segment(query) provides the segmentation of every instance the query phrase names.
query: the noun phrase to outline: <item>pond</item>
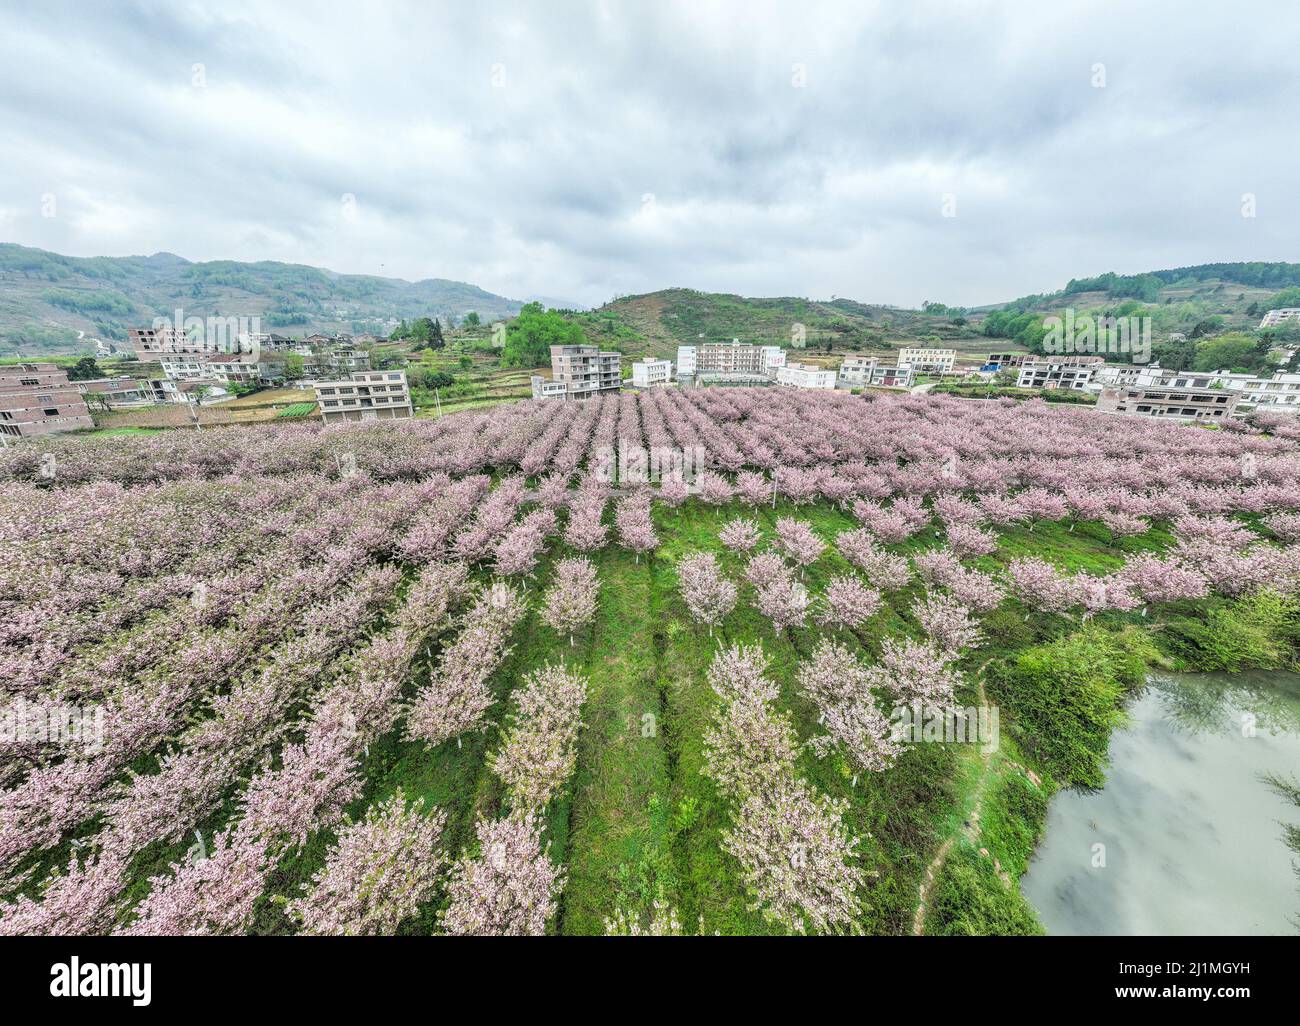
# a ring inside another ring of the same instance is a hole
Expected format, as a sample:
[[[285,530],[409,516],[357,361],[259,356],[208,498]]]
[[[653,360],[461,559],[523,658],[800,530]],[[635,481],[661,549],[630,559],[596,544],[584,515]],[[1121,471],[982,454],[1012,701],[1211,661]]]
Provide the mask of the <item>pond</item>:
[[[1104,789],[1091,793],[1065,791],[1052,800],[1042,841],[1020,885],[1049,934],[1158,935],[1293,935],[1300,931],[1300,854],[1286,846],[1284,824],[1300,824],[1300,808],[1271,787],[1267,778],[1300,779],[1300,674],[1258,673],[1158,675],[1128,708],[1130,723],[1111,737],[1111,764]]]

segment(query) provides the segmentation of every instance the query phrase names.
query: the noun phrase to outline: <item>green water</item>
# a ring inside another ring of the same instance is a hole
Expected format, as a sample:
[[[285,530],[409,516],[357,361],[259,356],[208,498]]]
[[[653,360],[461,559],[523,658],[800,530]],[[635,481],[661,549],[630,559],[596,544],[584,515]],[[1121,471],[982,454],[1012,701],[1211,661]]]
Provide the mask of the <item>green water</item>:
[[[1270,773],[1300,781],[1300,675],[1285,673],[1168,675],[1156,677],[1128,709],[1131,723],[1112,737],[1110,769],[1105,787],[1096,793],[1062,792],[1051,801],[1044,838],[1021,884],[1049,934],[1168,935],[1294,935],[1300,931],[1300,855],[1285,845],[1283,823],[1300,824],[1300,809],[1261,779]]]

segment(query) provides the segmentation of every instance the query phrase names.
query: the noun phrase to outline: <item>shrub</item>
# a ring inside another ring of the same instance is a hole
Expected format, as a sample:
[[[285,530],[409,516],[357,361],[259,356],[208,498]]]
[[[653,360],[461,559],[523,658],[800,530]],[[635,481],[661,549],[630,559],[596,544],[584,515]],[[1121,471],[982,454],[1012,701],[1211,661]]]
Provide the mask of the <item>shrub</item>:
[[[1024,750],[1042,762],[1043,766],[1063,783],[1092,787],[1102,787],[1110,731],[1124,722],[1121,704],[1126,692],[1142,685],[1147,663],[1159,657],[1145,637],[1134,629],[1114,634],[1093,627],[990,665],[987,678],[990,692],[1012,719],[1008,726]]]
[[[1014,887],[1007,888],[996,874],[990,859],[981,856],[967,845],[959,845],[951,851],[934,894],[926,923],[926,932],[931,935],[950,936],[1022,936],[1043,934],[1043,930],[1033,909]]]
[[[1237,672],[1249,669],[1279,669],[1291,660],[1298,640],[1297,629],[1300,619],[1295,603],[1283,599],[1271,592],[1262,592],[1255,595],[1208,609],[1201,617],[1186,616],[1171,620],[1165,627],[1164,640],[1168,649],[1192,670]]]

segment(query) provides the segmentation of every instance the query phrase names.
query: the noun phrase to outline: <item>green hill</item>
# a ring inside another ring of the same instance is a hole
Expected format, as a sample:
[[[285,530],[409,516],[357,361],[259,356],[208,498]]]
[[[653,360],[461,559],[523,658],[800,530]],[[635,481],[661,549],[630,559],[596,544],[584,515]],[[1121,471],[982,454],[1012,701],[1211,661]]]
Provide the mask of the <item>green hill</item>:
[[[251,263],[232,261],[191,262],[168,252],[146,257],[77,258],[10,244],[0,244],[0,353],[68,353],[87,348],[76,340],[78,331],[108,340],[124,341],[128,327],[150,324],[155,317],[172,318],[179,307],[188,316],[259,316],[262,329],[296,335],[335,331],[386,333],[391,319],[433,316],[458,318],[475,310],[485,322],[515,315],[522,304],[461,282],[433,278],[415,282],[364,275],[345,275],[314,267],[266,261]]]
[[[621,297],[596,309],[571,315],[582,327],[589,340],[634,356],[647,355],[672,358],[678,345],[738,338],[743,342],[798,347],[799,329],[802,325],[803,347],[812,355],[818,353],[884,349],[921,340],[937,341],[956,348],[985,347],[986,340],[961,312],[934,304],[929,312],[866,304],[847,299],[815,300],[794,297],[754,298],[676,288],[643,295]]]
[[[1300,287],[1300,264],[1254,262],[1211,264],[1128,275],[1112,273],[1071,281],[1058,291],[970,309],[952,308],[936,302],[916,311],[843,299],[815,300],[794,297],[752,298],[678,288],[616,299],[594,310],[567,315],[580,324],[589,341],[635,356],[673,357],[677,345],[737,338],[744,342],[793,346],[798,324],[804,328],[804,347],[810,358],[835,352],[885,350],[915,343],[941,344],[969,357],[1007,347],[1009,343],[1025,345],[1044,316],[1072,307],[1080,312],[1151,316],[1155,338],[1177,333],[1196,337],[1255,331],[1263,312],[1275,305],[1300,305],[1300,295],[1288,297],[1282,292]]]

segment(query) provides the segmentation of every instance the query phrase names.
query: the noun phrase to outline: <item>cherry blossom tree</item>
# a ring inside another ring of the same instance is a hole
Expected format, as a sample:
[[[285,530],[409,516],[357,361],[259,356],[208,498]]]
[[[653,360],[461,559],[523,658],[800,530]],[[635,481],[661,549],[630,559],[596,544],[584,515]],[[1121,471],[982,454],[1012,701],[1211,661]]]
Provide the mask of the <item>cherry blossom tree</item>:
[[[736,477],[736,492],[744,502],[754,508],[764,504],[772,498],[772,485],[763,474],[750,471],[741,471]]]
[[[760,612],[772,622],[773,630],[778,633],[792,626],[801,626],[805,624],[809,603],[808,590],[800,583],[788,577],[770,582],[756,590],[756,605]]]
[[[892,591],[906,586],[911,581],[911,570],[905,557],[886,552],[878,546],[870,532],[865,529],[840,532],[836,539],[836,545],[842,555],[864,573],[872,584],[883,590]]]
[[[514,697],[515,710],[500,749],[488,761],[507,788],[512,810],[518,813],[543,809],[571,775],[576,762],[578,734],[581,726],[581,709],[587,697],[587,687],[584,679],[560,666],[547,665],[530,673]]]
[[[808,745],[819,755],[824,756],[833,751],[839,751],[859,769],[871,772],[881,771],[891,766],[902,748],[894,738],[889,721],[878,709],[872,689],[873,678],[847,647],[823,637],[818,643],[810,657],[800,665],[797,677],[800,688],[817,706],[825,733],[812,738]]]
[[[302,885],[303,896],[289,902],[285,911],[299,924],[302,934],[339,936],[392,935],[400,925],[434,897],[448,860],[439,842],[446,825],[446,814],[438,810],[425,816],[422,798],[408,806],[400,788],[392,797],[369,807],[363,820],[341,828],[337,843],[330,849],[324,866],[314,874],[310,883]]]
[[[736,518],[724,525],[719,534],[720,541],[727,547],[738,552],[748,552],[755,548],[761,539],[761,533],[757,522],[751,519]]]
[[[551,862],[542,846],[536,817],[530,813],[494,821],[481,819],[475,826],[479,850],[476,855],[465,855],[456,863],[448,887],[449,903],[440,920],[446,934],[466,936],[544,936],[547,922],[555,913],[557,899],[563,888],[565,874]]]
[[[615,519],[621,544],[635,553],[635,561],[639,562],[639,555],[652,550],[660,544],[651,519],[650,504],[647,498],[641,495],[631,495],[619,501],[616,507]]]
[[[598,587],[597,571],[590,560],[584,557],[559,560],[555,565],[554,581],[544,594],[543,621],[559,633],[568,635],[572,648],[575,632],[591,622],[596,614]]]
[[[971,618],[969,609],[950,596],[940,593],[930,592],[913,604],[912,612],[933,643],[950,659],[955,659],[966,649],[976,647],[983,642],[982,634],[976,622]]]
[[[998,543],[997,536],[991,532],[982,530],[977,527],[960,524],[954,524],[947,527],[947,538],[950,546],[960,559],[987,555],[997,550]]]
[[[821,601],[821,609],[815,618],[820,625],[827,627],[855,628],[865,622],[881,609],[883,604],[880,593],[867,585],[854,574],[843,574],[831,578]]]
[[[680,591],[689,612],[694,619],[708,625],[711,637],[715,626],[723,620],[735,606],[738,594],[736,585],[724,576],[714,554],[710,552],[696,552],[681,559],[677,567]]]
[[[884,641],[881,662],[868,670],[872,688],[876,690],[887,690],[901,704],[918,704],[926,709],[944,711],[955,708],[955,692],[961,682],[959,675],[950,668],[948,656],[932,643],[921,643],[890,638]]]
[[[722,848],[739,861],[746,886],[754,900],[750,907],[770,921],[801,935],[811,930],[820,933],[858,932],[860,905],[856,893],[865,883],[865,874],[855,863],[859,840],[849,834],[842,820],[848,804],[814,794],[803,781],[792,781],[763,796],[752,795],[741,804],[731,828],[723,833]]]
[[[803,570],[817,560],[826,547],[825,543],[818,537],[812,527],[808,522],[786,517],[776,521],[777,545],[781,552],[799,566],[802,574]]]
[[[1080,598],[1077,587],[1069,577],[1061,574],[1047,562],[1036,557],[1013,559],[1006,570],[1012,591],[1025,605],[1036,611],[1046,613],[1061,613],[1078,603]]]

